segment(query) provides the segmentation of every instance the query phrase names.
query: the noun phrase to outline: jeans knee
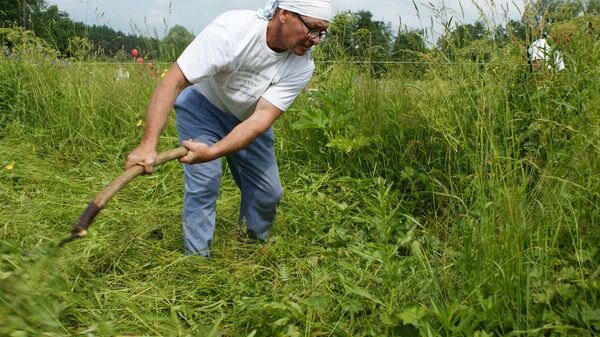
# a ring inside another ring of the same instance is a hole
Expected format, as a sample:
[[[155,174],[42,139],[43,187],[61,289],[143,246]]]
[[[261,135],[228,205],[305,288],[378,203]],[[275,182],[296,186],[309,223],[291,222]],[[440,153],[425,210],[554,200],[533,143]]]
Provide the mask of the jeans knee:
[[[269,192],[267,194],[269,195],[265,198],[267,203],[271,204],[278,205],[281,200],[283,196],[283,190],[280,184],[276,184],[278,185],[273,186]]]
[[[251,196],[249,200],[253,200],[252,202],[258,207],[262,209],[270,209],[276,207],[279,203],[282,198],[283,194],[282,189],[280,185],[276,185],[268,188],[269,189],[261,189],[258,191],[248,193],[247,196]]]

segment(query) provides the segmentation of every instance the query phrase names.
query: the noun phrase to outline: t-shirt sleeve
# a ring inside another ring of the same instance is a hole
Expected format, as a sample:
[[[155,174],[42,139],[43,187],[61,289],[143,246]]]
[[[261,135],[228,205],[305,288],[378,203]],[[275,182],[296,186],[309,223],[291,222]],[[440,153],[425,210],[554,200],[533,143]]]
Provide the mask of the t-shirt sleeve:
[[[283,74],[280,80],[270,86],[262,96],[264,98],[282,111],[286,111],[310,80],[314,70],[314,64],[312,61],[307,66],[301,67],[299,71],[293,67],[289,67],[293,70],[288,74]]]
[[[186,48],[176,61],[178,65],[189,82],[193,83],[197,83],[229,67],[233,58],[230,34],[226,28],[218,24],[212,23],[201,32]]]

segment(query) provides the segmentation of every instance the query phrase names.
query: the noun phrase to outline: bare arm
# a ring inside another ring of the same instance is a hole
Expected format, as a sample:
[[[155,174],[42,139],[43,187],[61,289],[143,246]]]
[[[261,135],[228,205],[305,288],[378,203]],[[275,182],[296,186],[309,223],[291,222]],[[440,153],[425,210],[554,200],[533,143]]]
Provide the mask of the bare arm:
[[[161,81],[155,91],[148,106],[146,121],[143,137],[138,147],[129,154],[125,168],[126,169],[136,165],[142,165],[147,173],[151,173],[157,156],[156,149],[160,135],[166,124],[169,115],[173,107],[175,100],[181,91],[191,84],[186,78],[175,62]]]
[[[260,135],[269,129],[283,112],[263,98],[260,98],[253,114],[247,119],[238,125],[226,136],[221,140],[211,146],[201,143],[189,141],[182,142],[182,145],[191,150],[186,156],[180,159],[180,162],[189,164],[205,162],[227,155],[240,150],[246,147]]]

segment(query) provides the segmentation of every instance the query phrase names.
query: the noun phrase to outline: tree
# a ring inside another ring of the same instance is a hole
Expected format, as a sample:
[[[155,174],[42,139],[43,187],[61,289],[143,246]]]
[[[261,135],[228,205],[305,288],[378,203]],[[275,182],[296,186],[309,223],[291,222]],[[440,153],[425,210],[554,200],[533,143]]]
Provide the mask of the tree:
[[[523,14],[522,21],[527,24],[528,28],[536,30],[543,31],[546,25],[561,22],[567,21],[583,13],[589,8],[593,9],[598,0],[589,0],[585,3],[580,0],[536,0],[526,4]]]
[[[317,54],[322,54],[327,59],[342,59],[353,55],[354,49],[352,38],[352,33],[354,30],[354,24],[355,18],[350,11],[342,13],[339,13],[334,16],[331,21],[328,30],[328,34],[317,50]]]
[[[33,13],[30,22],[30,29],[34,31],[37,36],[47,41],[63,54],[68,49],[69,43],[69,39],[75,37],[77,35],[74,29],[74,24],[66,12],[60,11],[56,5],[53,5],[46,8],[40,8],[38,11]]]
[[[0,27],[9,27],[20,26],[22,22],[22,12],[20,3],[15,0],[0,0]]]
[[[592,15],[596,15],[596,16],[600,15],[600,0],[589,0],[585,3],[584,8],[584,10],[585,14]]]
[[[516,38],[524,41],[526,38],[526,28],[525,24],[521,21],[514,20],[510,20],[507,24],[506,26],[506,30],[509,36],[512,36]]]
[[[402,62],[407,62],[407,64],[403,67],[407,73],[417,77],[421,75],[425,72],[425,64],[421,63],[423,54],[427,51],[425,40],[423,38],[423,30],[409,30],[405,27],[399,29],[391,50],[391,59]]]
[[[361,10],[355,14],[354,41],[356,54],[362,56],[361,59],[367,59],[371,61],[384,61],[388,59],[391,41],[391,30],[390,25],[386,25],[383,21],[374,21],[372,13],[366,10]]]
[[[41,0],[0,0],[0,27],[12,27],[19,26],[28,29],[32,16],[42,11],[46,6],[45,1]]]
[[[400,60],[412,60],[415,58],[415,54],[422,53],[426,51],[426,46],[425,42],[423,38],[423,30],[411,30],[399,28],[398,33],[393,44],[391,54],[393,59]]]
[[[369,61],[372,67],[371,70],[378,72],[383,69],[382,61],[388,61],[390,52],[392,36],[391,31],[391,25],[387,24],[382,21],[374,20],[372,13],[366,10],[362,10],[355,13],[349,12],[340,13],[335,15],[330,24],[328,37],[324,40],[320,51],[325,59],[347,59],[355,61]]]
[[[482,21],[477,21],[473,24],[469,24],[457,25],[454,30],[447,30],[438,41],[438,46],[445,55],[452,59],[456,56],[455,52],[467,46],[476,40],[480,40],[486,38],[489,34]]]
[[[175,60],[192,41],[194,39],[194,35],[188,31],[185,27],[178,25],[174,25],[168,32],[168,33],[162,41],[161,49],[161,53],[163,57],[169,60]]]
[[[531,42],[542,37],[544,33],[551,31],[553,25],[567,22],[582,14],[593,12],[600,2],[600,0],[535,0],[526,4],[521,20],[526,26],[527,41]]]
[[[584,11],[581,1],[575,0],[555,0],[548,9],[549,20],[551,23],[558,22],[562,22],[567,21],[577,16]]]
[[[519,41],[523,42],[526,41],[526,28],[525,24],[521,21],[514,20],[510,20],[505,26],[497,26],[494,32],[493,38],[497,46],[502,47],[508,43],[512,41]]]

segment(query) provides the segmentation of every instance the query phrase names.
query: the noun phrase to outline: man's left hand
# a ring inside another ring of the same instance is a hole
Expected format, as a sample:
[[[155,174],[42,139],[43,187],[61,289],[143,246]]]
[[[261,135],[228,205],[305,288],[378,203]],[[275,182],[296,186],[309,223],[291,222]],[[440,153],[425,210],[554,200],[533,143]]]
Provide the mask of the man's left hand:
[[[183,141],[181,145],[189,150],[187,155],[179,159],[179,162],[187,164],[204,163],[216,158],[208,144],[197,142],[190,140],[187,141]]]

